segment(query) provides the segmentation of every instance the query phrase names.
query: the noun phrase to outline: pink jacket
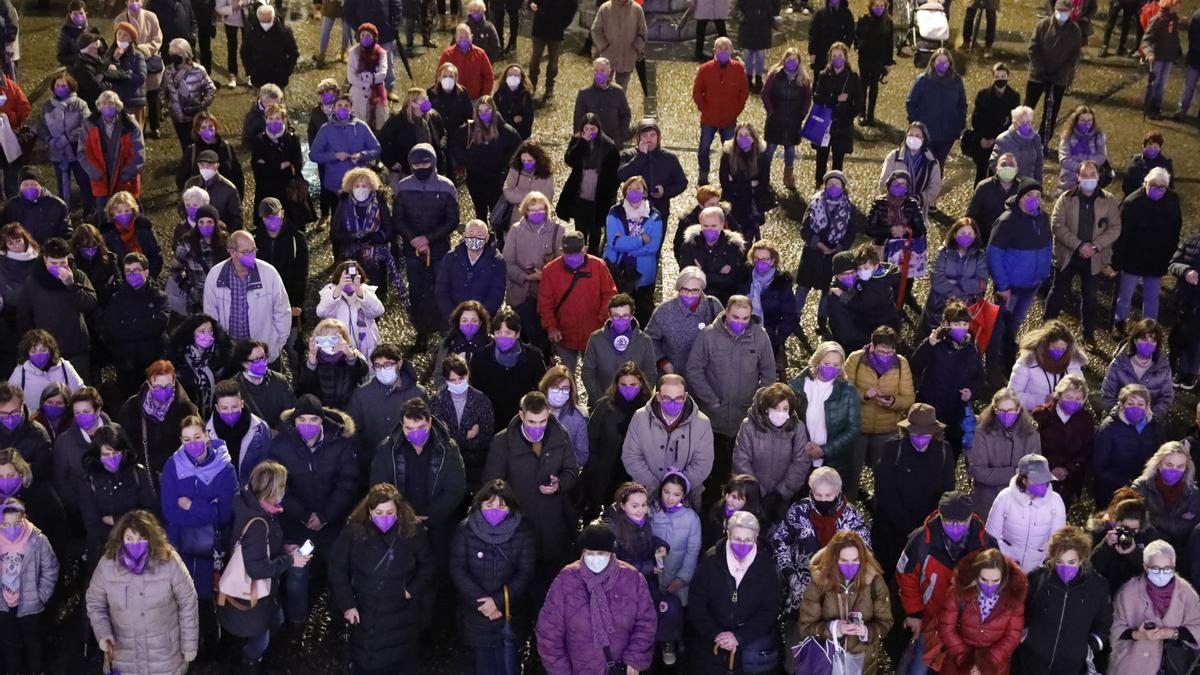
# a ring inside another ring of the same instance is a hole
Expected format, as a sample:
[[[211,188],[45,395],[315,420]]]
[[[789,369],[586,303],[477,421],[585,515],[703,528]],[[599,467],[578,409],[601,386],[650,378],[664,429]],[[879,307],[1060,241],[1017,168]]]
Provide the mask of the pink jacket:
[[[1138,575],[1121,587],[1114,600],[1114,612],[1111,634],[1113,649],[1108,672],[1124,675],[1156,675],[1162,658],[1161,641],[1137,641],[1121,637],[1127,631],[1141,627],[1148,620],[1160,626],[1172,628],[1186,627],[1193,637],[1200,640],[1200,598],[1193,586],[1176,574],[1174,581],[1175,587],[1171,603],[1164,617],[1159,617],[1154,611],[1146,589],[1147,581],[1145,575]]]

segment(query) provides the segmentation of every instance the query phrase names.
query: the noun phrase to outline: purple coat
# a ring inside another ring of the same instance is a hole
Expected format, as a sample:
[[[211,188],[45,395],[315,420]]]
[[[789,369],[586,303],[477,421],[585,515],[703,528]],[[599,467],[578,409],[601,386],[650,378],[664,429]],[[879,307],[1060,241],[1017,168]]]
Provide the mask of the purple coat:
[[[607,672],[604,652],[594,644],[590,616],[588,591],[583,577],[593,573],[576,561],[565,566],[554,580],[547,595],[536,625],[537,647],[544,667],[549,675],[603,675]],[[654,605],[644,577],[634,567],[614,559],[602,574],[611,575],[606,585],[615,630],[611,637],[610,650],[613,658],[641,671],[647,671],[652,664],[657,623]]]

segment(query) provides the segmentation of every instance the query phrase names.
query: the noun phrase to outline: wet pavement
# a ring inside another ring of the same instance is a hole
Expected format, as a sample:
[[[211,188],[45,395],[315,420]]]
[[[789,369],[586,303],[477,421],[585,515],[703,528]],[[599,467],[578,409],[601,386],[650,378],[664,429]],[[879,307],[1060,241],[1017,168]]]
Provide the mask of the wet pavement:
[[[1064,115],[1079,103],[1095,107],[1098,126],[1107,133],[1111,164],[1120,171],[1130,155],[1139,151],[1143,132],[1154,127],[1166,136],[1166,151],[1175,161],[1177,187],[1186,205],[1200,199],[1200,148],[1194,123],[1144,120],[1140,108],[1146,80],[1145,70],[1126,57],[1097,58],[1099,35],[1093,35],[1063,108]],[[635,75],[628,92],[635,121],[643,110],[659,117],[665,145],[679,154],[692,186],[672,203],[675,217],[693,207],[699,122],[690,94],[696,64],[690,60],[691,43],[650,46],[650,96],[644,96]],[[870,205],[884,154],[903,141],[905,95],[916,74],[910,54],[904,53],[881,88],[876,127],[856,130],[855,152],[845,160],[851,196],[859,210]],[[561,187],[569,174],[561,158],[569,137],[575,90],[590,83],[590,59],[576,54],[583,33],[571,32],[564,47],[556,97],[537,109],[534,138],[547,146],[554,161],[556,186]],[[993,60],[957,53],[958,69],[965,77],[969,102],[977,90],[991,83],[991,62],[1003,59],[1013,68],[1011,84],[1023,92],[1027,69],[1026,42],[1036,20],[1035,8],[1042,4],[1031,0],[1006,0]],[[317,607],[302,639],[270,653],[267,672],[338,673],[345,645],[340,619],[331,619],[322,602]],[[21,79],[36,113],[48,95],[49,78],[56,68],[53,50],[64,9],[36,10],[30,1],[30,14],[23,13]],[[179,195],[172,180],[179,157],[178,144],[166,122],[161,140],[148,140],[148,161],[143,174],[143,209],[155,223],[161,241],[169,241]],[[769,214],[763,235],[778,244],[788,268],[794,269],[800,257],[799,224],[812,183],[814,153],[806,144],[800,149],[797,172],[798,195],[783,188],[781,158],[773,169],[772,182],[780,198],[780,207]],[[345,80],[345,65],[334,62],[320,70],[314,64],[320,19],[292,19],[303,57],[286,95],[295,126],[302,126],[315,99],[315,85],[326,76]],[[948,164],[940,211],[932,215],[929,242],[939,242],[947,226],[965,210],[972,190],[973,165],[956,150]],[[51,672],[81,672],[81,657],[66,636],[78,625],[78,596],[66,598],[55,644]],[[242,117],[254,98],[245,85],[234,90],[221,87],[211,110],[220,118],[225,137],[237,142]],[[327,232],[309,232],[313,278],[305,303],[311,310],[332,264]],[[788,44],[804,47],[809,18],[798,12],[786,15],[766,62],[774,63]],[[379,323],[384,339],[411,343],[412,329],[403,312],[392,306]],[[1115,344],[1104,332],[1087,371],[1089,382],[1097,388]],[[1171,415],[1170,425],[1177,437],[1192,417],[1196,396],[1182,392]],[[412,61],[416,86],[431,85],[438,50],[430,50]],[[437,673],[462,672],[444,643],[432,660]],[[1182,84],[1182,69],[1174,69],[1163,110],[1173,113]],[[810,349],[796,339],[789,341],[790,375],[806,360]],[[764,117],[761,105],[753,96],[743,117],[761,129]],[[527,64],[530,48],[527,17],[514,61]],[[809,302],[802,322],[811,341],[816,342],[815,302]],[[214,673],[237,672],[233,663],[200,664],[191,672]],[[214,40],[214,63],[224,64],[226,43],[221,30]],[[668,254],[663,261],[660,278],[672,281],[678,268]],[[956,2],[950,24],[956,40],[965,2]],[[1185,234],[1196,231],[1196,220],[1185,207]],[[34,155],[46,175],[52,175],[40,146]],[[415,364],[426,373],[432,355],[417,355]],[[1181,4],[1180,15],[1190,16],[1198,2],[1191,0]],[[223,86],[229,77],[219,64],[212,77]],[[460,191],[464,218],[472,209],[465,190]],[[401,93],[411,82],[399,71],[396,90]],[[109,23],[94,9],[92,19],[108,32]],[[1057,164],[1048,161],[1047,182],[1057,175]],[[1071,519],[1081,523],[1087,505],[1079,506]],[[1106,313],[1111,304],[1106,287],[1100,303]],[[927,281],[917,283],[917,297],[924,297]],[[434,39],[447,44],[450,35],[438,32]],[[1040,318],[1040,302],[1026,325]],[[252,174],[247,170],[247,194],[252,194]],[[906,325],[904,338],[912,344],[912,328]],[[670,240],[675,226],[673,217],[664,240]],[[861,1],[851,4],[856,14],[863,10]],[[1096,19],[1098,34],[1103,28],[1103,14]],[[340,44],[338,25],[331,44]]]

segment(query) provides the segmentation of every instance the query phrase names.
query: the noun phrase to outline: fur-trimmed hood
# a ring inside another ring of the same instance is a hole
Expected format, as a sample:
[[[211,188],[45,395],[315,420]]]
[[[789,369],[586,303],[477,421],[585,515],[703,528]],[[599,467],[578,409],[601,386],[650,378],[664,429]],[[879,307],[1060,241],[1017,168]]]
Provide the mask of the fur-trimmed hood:
[[[701,234],[702,226],[699,224],[690,225],[685,231],[684,238],[685,243],[692,245],[706,245]],[[726,229],[723,230],[724,240],[729,244],[745,249],[745,240],[742,234],[734,230]],[[722,203],[722,208],[728,213],[725,203]],[[722,241],[718,238],[718,244]]]
[[[356,432],[356,426],[350,415],[334,408],[322,407],[323,430],[326,435],[331,434],[347,438],[354,436]],[[299,435],[291,421],[295,414],[295,408],[290,408],[283,411],[280,416],[280,421],[283,426],[280,433],[290,433]]]
[[[994,611],[998,611],[1023,604],[1028,590],[1028,583],[1026,575],[1016,563],[1005,557],[1005,561],[1008,566],[1008,581],[1001,590],[1000,600]],[[954,572],[954,580],[955,588],[960,598],[974,600],[979,594],[978,587],[969,587],[975,580],[971,575],[971,566],[974,560],[985,548],[967,554],[956,566]]]

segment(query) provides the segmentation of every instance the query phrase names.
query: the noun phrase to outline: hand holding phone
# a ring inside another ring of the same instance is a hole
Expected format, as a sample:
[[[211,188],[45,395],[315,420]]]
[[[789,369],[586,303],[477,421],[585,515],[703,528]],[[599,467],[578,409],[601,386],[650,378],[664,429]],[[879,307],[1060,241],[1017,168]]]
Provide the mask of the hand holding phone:
[[[308,556],[312,556],[315,546],[311,540],[307,540],[299,547],[298,551],[301,555]]]

